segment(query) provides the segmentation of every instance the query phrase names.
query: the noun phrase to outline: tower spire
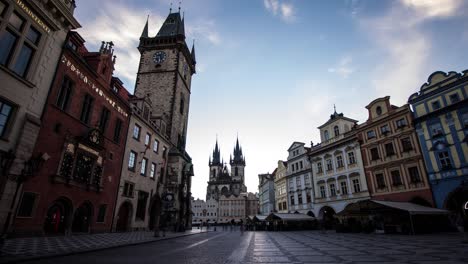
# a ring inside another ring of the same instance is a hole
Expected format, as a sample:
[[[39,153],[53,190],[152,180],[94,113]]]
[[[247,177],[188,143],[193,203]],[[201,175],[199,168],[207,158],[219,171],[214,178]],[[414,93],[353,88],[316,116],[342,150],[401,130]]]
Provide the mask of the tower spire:
[[[145,26],[141,35],[141,38],[147,38],[148,36],[148,26],[149,16],[148,14]]]
[[[172,12],[172,5],[173,3],[171,1],[170,6],[170,15]]]

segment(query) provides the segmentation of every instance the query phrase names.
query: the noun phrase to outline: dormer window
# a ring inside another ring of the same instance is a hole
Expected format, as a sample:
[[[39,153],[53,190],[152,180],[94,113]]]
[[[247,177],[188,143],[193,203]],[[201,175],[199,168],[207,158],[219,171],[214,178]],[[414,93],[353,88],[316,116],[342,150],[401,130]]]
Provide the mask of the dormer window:
[[[377,106],[376,111],[377,115],[379,115],[379,117],[382,113],[382,108],[379,106]]]

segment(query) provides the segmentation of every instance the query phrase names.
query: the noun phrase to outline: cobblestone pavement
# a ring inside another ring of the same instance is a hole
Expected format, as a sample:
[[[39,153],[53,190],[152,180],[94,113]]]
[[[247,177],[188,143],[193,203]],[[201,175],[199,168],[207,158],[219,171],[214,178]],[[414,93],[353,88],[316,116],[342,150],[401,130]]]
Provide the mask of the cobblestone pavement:
[[[377,263],[381,264],[392,263],[468,263],[468,244],[461,244],[462,238],[459,234],[444,234],[411,236],[401,235],[383,235],[323,233],[319,231],[289,232],[223,232],[218,230],[218,232],[210,232],[197,235],[133,246],[91,252],[87,253],[41,260],[29,263],[130,263],[168,263],[172,264],[181,263],[191,264],[212,263],[248,263],[292,263],[296,264],[309,263]]]
[[[1,251],[0,263],[11,262],[28,259],[41,257],[63,255],[116,247],[144,243],[194,234],[200,233],[200,229],[188,230],[190,231],[176,233],[168,232],[164,238],[161,232],[161,237],[155,238],[153,232],[138,232],[116,233],[103,233],[99,234],[66,236],[46,237],[35,237],[7,239]],[[202,232],[207,232],[204,228]]]

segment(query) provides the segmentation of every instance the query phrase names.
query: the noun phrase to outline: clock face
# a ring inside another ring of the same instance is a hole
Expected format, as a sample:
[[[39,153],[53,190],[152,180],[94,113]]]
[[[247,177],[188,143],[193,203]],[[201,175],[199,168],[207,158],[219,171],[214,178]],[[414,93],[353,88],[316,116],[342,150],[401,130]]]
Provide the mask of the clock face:
[[[89,137],[90,141],[96,144],[99,144],[99,132],[96,130],[95,130],[91,132]]]
[[[153,59],[154,63],[159,64],[163,63],[165,61],[166,57],[166,53],[162,51],[158,51],[153,55]]]

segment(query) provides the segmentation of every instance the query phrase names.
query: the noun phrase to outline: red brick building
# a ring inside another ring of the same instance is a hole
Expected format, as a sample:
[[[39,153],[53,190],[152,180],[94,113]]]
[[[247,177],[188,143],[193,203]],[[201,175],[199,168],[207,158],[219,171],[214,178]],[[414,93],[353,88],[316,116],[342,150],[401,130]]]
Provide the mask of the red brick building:
[[[411,202],[428,206],[433,206],[433,200],[419,144],[412,121],[411,111],[408,104],[398,107],[390,104],[390,96],[375,99],[367,107],[370,116],[366,122],[358,126],[358,136],[361,143],[361,149],[364,167],[369,191],[372,199],[381,200],[403,202]]]
[[[67,39],[47,101],[42,118],[42,125],[34,152],[43,157],[45,162],[24,185],[19,206],[14,224],[14,233],[59,234],[98,232],[111,231],[114,209],[119,185],[129,119],[128,93],[119,79],[113,76],[115,60],[112,42],[103,42],[99,52],[89,52],[84,45],[84,41],[78,33],[72,31]]]

